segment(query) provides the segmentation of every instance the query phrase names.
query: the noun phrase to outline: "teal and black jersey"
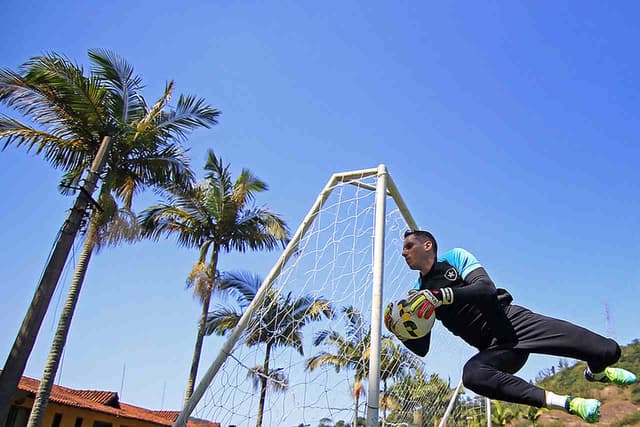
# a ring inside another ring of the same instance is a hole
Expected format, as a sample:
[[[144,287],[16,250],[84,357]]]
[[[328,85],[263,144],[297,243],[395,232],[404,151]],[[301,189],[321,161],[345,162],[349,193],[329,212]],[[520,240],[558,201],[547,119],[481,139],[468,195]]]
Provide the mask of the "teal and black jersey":
[[[427,289],[434,290],[447,287],[452,288],[454,295],[454,303],[450,305],[443,305],[436,309],[436,318],[442,322],[445,327],[471,345],[479,349],[483,349],[496,344],[508,342],[515,338],[511,324],[504,313],[504,305],[510,303],[510,295],[504,290],[497,289],[483,267],[473,255],[464,249],[457,248],[449,251],[440,256],[428,274],[419,277],[413,288],[417,290]],[[424,341],[417,347],[424,347]],[[409,348],[415,347],[408,344]]]

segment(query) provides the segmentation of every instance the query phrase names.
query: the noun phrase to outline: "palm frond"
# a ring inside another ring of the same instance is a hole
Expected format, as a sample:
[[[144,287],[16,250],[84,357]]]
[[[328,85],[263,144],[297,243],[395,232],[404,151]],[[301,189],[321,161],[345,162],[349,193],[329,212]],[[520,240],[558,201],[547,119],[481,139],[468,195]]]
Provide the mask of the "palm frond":
[[[226,290],[235,295],[241,307],[246,308],[255,297],[258,290],[262,283],[262,279],[257,275],[244,271],[231,271],[222,273],[218,286],[220,290]]]
[[[111,114],[119,119],[122,123],[127,123],[130,119],[142,116],[144,112],[144,103],[139,94],[143,87],[141,77],[134,74],[134,68],[122,58],[114,53],[103,49],[94,49],[88,51],[88,55],[93,63],[92,73],[101,80],[109,91],[109,109]]]
[[[116,204],[116,210],[109,216],[105,215],[101,221],[102,225],[99,229],[96,250],[98,254],[103,248],[116,246],[124,242],[132,243],[141,239],[140,231],[140,227],[134,212],[126,208],[117,208]]]
[[[206,240],[207,232],[200,227],[201,222],[193,213],[174,205],[162,203],[150,207],[141,212],[140,219],[143,229],[144,236],[156,240],[165,235],[176,235],[178,244],[185,247],[200,247]]]
[[[163,94],[160,98],[142,118],[134,123],[135,134],[133,138],[135,141],[141,133],[142,134],[148,130],[150,126],[154,125],[154,122],[157,121],[157,117],[161,114],[163,110],[168,103],[170,99],[174,84],[171,80],[166,86]],[[158,129],[158,130],[162,131],[162,127],[153,126],[154,132]]]
[[[267,374],[262,366],[254,366],[247,371],[247,378],[251,380],[253,385],[254,390],[260,390],[264,381],[271,390],[277,392],[282,392],[287,390],[288,386],[288,379],[284,373],[282,368],[271,369]]]
[[[33,58],[25,64],[26,72],[23,78],[25,85],[40,102],[36,102],[24,113],[33,117],[39,122],[44,124],[57,123],[64,119],[64,126],[85,139],[92,140],[96,143],[96,150],[102,136],[113,134],[116,122],[105,113],[104,100],[108,93],[99,78],[93,76],[85,77],[82,67],[74,64],[63,56],[54,53]],[[91,130],[99,131],[91,134]]]
[[[241,207],[244,207],[248,202],[252,202],[255,197],[255,193],[266,191],[268,190],[268,186],[266,183],[255,176],[247,169],[243,169],[240,175],[234,184],[232,193],[231,200]]]
[[[217,306],[216,308],[208,313],[205,325],[205,333],[208,335],[215,334],[221,336],[230,331],[238,324],[241,314],[227,307]]]
[[[348,360],[341,356],[323,351],[309,358],[305,362],[305,369],[312,371],[320,367],[325,366],[333,366],[336,372],[340,372],[341,368],[348,366]]]
[[[217,118],[220,114],[220,111],[208,105],[204,99],[191,96],[180,95],[175,110],[159,114],[154,124],[156,128],[177,139],[185,139],[189,131],[199,127],[208,128],[218,123]]]
[[[214,279],[209,267],[205,262],[197,262],[192,268],[186,282],[186,288],[193,288],[194,295],[199,298],[202,303],[204,301],[208,293],[212,291]]]

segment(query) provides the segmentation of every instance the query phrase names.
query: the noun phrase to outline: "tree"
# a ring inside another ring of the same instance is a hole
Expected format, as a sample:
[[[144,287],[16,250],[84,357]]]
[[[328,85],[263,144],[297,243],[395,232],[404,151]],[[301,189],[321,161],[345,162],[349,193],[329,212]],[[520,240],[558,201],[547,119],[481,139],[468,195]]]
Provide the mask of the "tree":
[[[164,203],[150,207],[141,213],[141,223],[145,235],[156,240],[163,235],[176,235],[179,246],[199,248],[200,255],[187,280],[187,285],[194,287],[195,293],[201,298],[202,306],[193,357],[185,394],[185,403],[189,400],[194,388],[206,325],[212,292],[217,281],[217,265],[221,252],[274,249],[280,244],[284,247],[289,239],[289,230],[281,217],[265,208],[259,208],[252,205],[255,195],[268,189],[267,184],[256,177],[245,168],[234,182],[228,166],[210,150],[205,167],[207,173],[204,181],[197,184],[186,190],[176,187],[167,189]]]
[[[389,393],[388,381],[394,379],[400,379],[419,369],[420,364],[419,360],[411,353],[402,346],[394,339],[389,336],[383,336],[381,350],[380,379],[384,385],[380,399],[380,405],[382,409],[382,425],[386,425],[387,409],[390,405],[394,407],[393,397]]]
[[[284,375],[281,368],[270,368],[272,350],[281,347],[291,347],[304,356],[302,328],[311,321],[320,320],[322,316],[329,318],[333,317],[333,309],[327,300],[306,295],[294,298],[290,292],[283,296],[279,290],[270,289],[262,305],[252,315],[242,341],[248,346],[265,345],[265,353],[263,364],[250,370],[249,375],[253,379],[255,388],[259,390],[260,394],[256,426],[260,427],[262,423],[267,387],[271,387],[276,391],[286,391],[288,379]],[[240,305],[240,311],[228,306],[218,306],[207,316],[206,333],[224,335],[236,326],[245,310],[254,298],[263,281],[259,276],[243,272],[231,272],[222,274],[218,289],[231,291]]]
[[[413,425],[421,426],[433,424],[436,414],[443,414],[452,393],[448,383],[436,374],[431,374],[428,378],[422,369],[410,370],[405,374],[390,387],[388,394],[390,400],[394,402],[394,410],[387,419],[396,423],[401,422],[408,422]]]
[[[73,209],[57,243],[0,377],[0,420],[5,415],[25,366],[64,264],[104,162],[107,167],[99,201],[105,204],[112,188],[115,196],[125,200],[125,205],[130,206],[131,196],[158,177],[167,182],[170,176],[177,176],[185,166],[183,152],[173,144],[193,128],[214,125],[219,112],[197,98],[180,96],[175,111],[165,109],[173,88],[173,82],[168,83],[164,95],[149,109],[141,95],[141,78],[133,74],[132,67],[116,55],[104,50],[90,50],[89,55],[93,67],[90,75],[85,77],[83,68],[56,54],[35,57],[23,65],[20,72],[0,70],[0,100],[30,119],[35,127],[4,115],[0,117],[0,138],[6,140],[3,149],[11,145],[33,149],[54,167],[66,172],[60,185],[64,188],[76,188],[92,162],[96,167],[87,177]],[[40,400],[46,407],[47,381],[42,380]],[[55,344],[52,353],[60,351],[65,339]],[[56,356],[52,354],[52,364],[45,372],[45,377],[51,373]],[[60,324],[63,330],[68,327],[70,317]],[[121,169],[129,169],[129,174],[117,174]],[[95,164],[99,154],[106,159]],[[83,276],[78,270],[77,279],[81,281]],[[87,253],[81,262],[88,263]]]
[[[353,307],[346,307],[341,310],[346,318],[347,324],[345,337],[333,330],[322,330],[316,333],[313,343],[316,346],[325,345],[333,347],[333,351],[322,351],[308,359],[305,363],[305,368],[311,371],[325,365],[332,365],[338,373],[343,367],[354,371],[353,397],[354,401],[354,426],[358,421],[359,398],[364,392],[363,381],[368,375],[370,344],[370,328],[366,327],[364,319],[361,313]]]
[[[509,424],[517,416],[509,406],[504,406],[501,402],[496,400],[492,400],[493,409],[491,415],[492,422],[499,426],[504,426]]]
[[[531,422],[533,426],[537,426],[538,419],[549,409],[545,408],[539,408],[532,406],[528,406],[525,411],[520,412],[521,417]]]

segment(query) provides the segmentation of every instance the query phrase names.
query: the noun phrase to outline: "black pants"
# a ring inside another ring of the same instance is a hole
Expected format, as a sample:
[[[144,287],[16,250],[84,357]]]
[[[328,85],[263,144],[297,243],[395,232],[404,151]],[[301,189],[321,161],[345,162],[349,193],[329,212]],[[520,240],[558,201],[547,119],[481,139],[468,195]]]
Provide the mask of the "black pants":
[[[522,368],[531,353],[552,355],[577,359],[586,361],[592,372],[599,372],[618,361],[622,352],[614,340],[606,338],[581,327],[565,321],[544,316],[517,305],[511,305],[505,309],[515,329],[517,342],[506,345],[496,345],[480,351],[465,364],[463,372],[463,383],[465,387],[480,395],[494,399],[540,407],[545,405],[545,391],[514,375],[518,371]]]

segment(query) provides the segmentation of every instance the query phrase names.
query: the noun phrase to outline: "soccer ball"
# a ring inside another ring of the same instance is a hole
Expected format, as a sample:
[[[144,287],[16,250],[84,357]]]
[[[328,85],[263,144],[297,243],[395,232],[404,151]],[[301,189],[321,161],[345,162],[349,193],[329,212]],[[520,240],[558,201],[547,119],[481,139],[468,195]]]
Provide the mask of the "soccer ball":
[[[436,317],[435,314],[435,309],[428,310],[427,313],[422,314],[426,317],[419,317],[417,313],[412,311],[408,302],[405,298],[397,301],[390,303],[385,310],[384,322],[388,329],[401,340],[414,339],[420,338],[425,336],[430,332],[434,325]]]

